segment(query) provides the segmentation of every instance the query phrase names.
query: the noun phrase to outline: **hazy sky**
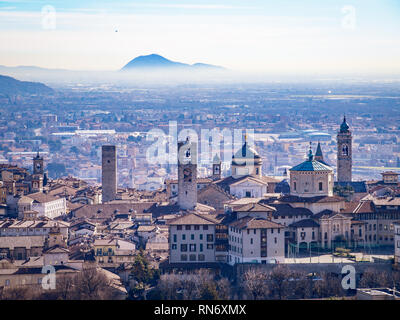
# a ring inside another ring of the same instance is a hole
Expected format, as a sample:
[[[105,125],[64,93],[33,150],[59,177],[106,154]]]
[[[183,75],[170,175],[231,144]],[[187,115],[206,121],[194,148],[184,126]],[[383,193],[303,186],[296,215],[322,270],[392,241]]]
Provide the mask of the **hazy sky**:
[[[180,0],[106,1],[102,0],[90,1],[75,0],[61,1],[18,0],[0,1],[0,65],[14,66],[19,65],[32,65],[51,68],[94,70],[110,70],[119,69],[134,57],[145,54],[158,53],[172,60],[188,63],[202,62],[225,66],[230,69],[271,73],[385,73],[400,74],[400,0],[394,0],[294,0],[264,1],[258,0],[236,1]],[[55,20],[52,12],[55,8]]]

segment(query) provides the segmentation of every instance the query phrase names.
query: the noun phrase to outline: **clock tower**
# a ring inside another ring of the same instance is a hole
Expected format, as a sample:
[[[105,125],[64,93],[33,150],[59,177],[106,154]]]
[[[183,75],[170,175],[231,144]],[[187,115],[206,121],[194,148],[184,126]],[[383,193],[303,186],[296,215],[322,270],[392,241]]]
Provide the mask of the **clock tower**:
[[[352,134],[346,121],[346,117],[345,116],[341,125],[340,129],[337,135],[337,182],[352,182]]]
[[[39,152],[38,150],[36,157],[33,158],[33,172],[31,180],[31,191],[34,192],[43,192],[44,178],[44,162],[43,157],[40,156]]]
[[[43,157],[40,157],[39,152],[38,150],[36,157],[33,158],[33,174],[37,174],[42,175],[44,174],[44,162]]]
[[[197,143],[191,142],[188,137],[185,142],[178,142],[178,204],[181,209],[186,210],[191,210],[195,208],[197,204]]]

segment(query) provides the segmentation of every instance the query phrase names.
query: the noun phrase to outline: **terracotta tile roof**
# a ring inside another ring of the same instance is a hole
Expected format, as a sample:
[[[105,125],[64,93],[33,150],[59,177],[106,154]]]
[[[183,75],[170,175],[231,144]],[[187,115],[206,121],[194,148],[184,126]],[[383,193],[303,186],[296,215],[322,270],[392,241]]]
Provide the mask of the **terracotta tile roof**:
[[[41,203],[45,203],[53,201],[60,199],[59,197],[56,197],[52,195],[39,192],[31,194],[25,196],[32,199],[37,202]]]
[[[239,212],[275,212],[276,210],[275,208],[265,204],[257,203],[248,203],[234,208],[234,211]]]
[[[234,227],[240,229],[263,229],[280,228],[284,228],[284,226],[278,223],[269,220],[256,218],[252,217],[244,217],[244,218],[236,220],[229,224],[229,226]]]
[[[214,218],[214,216],[207,214],[199,214],[192,213],[185,215],[172,220],[172,221],[168,222],[169,225],[213,225],[219,222]]]

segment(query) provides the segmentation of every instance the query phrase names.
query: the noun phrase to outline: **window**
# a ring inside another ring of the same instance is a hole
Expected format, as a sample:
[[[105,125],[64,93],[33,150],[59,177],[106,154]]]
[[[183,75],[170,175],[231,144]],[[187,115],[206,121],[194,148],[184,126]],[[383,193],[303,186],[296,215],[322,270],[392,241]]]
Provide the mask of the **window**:
[[[208,230],[208,226],[207,225],[203,225],[203,230]]]
[[[297,186],[296,182],[293,183],[294,189],[296,192]]]
[[[203,254],[199,254],[198,257],[198,261],[204,261],[205,259],[205,255]]]
[[[253,238],[250,239],[250,244],[253,244]]]
[[[189,249],[190,252],[195,252],[196,250],[196,244],[190,244]]]
[[[201,242],[200,246],[200,250],[198,251],[203,252],[203,244]]]
[[[191,234],[191,240],[194,240],[194,234]]]
[[[177,230],[182,230],[182,225],[178,225],[177,228]]]
[[[246,197],[251,197],[251,192],[250,191],[246,191]]]
[[[200,228],[200,226],[199,225],[195,225],[194,228],[194,230],[199,230]]]
[[[319,182],[319,191],[322,191],[323,189],[323,183],[321,182]]]
[[[207,244],[207,249],[213,249],[213,244]]]
[[[172,244],[172,250],[176,250],[177,249],[177,245],[176,244]]]
[[[277,241],[277,237],[274,238],[274,242],[276,245]]]
[[[185,230],[191,230],[191,226],[190,225],[186,225],[185,228]]]
[[[187,261],[187,255],[186,254],[182,254],[181,257],[181,261]]]
[[[187,244],[181,244],[181,252],[186,252],[187,250]]]
[[[200,240],[203,240],[203,234],[200,234],[199,237]]]
[[[186,235],[184,234],[182,234],[182,240],[186,240]]]
[[[192,261],[196,261],[196,255],[194,254],[190,254],[189,258],[191,262]]]
[[[173,242],[177,242],[177,236],[175,233],[173,236]]]
[[[213,234],[207,234],[207,242],[213,242]]]
[[[10,286],[10,280],[8,279],[6,280],[5,281],[5,286]]]

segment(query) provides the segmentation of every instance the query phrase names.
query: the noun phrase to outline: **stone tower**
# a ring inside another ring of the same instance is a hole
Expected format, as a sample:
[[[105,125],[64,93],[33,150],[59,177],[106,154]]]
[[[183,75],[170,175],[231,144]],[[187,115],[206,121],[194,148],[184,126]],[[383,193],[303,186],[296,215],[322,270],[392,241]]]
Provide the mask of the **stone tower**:
[[[181,209],[186,210],[190,210],[194,209],[197,204],[197,143],[191,142],[188,137],[185,142],[178,142],[178,204]]]
[[[340,127],[340,129],[337,135],[337,182],[352,182],[352,135],[350,129],[349,131],[349,126],[346,121],[346,117],[344,117],[343,121]]]
[[[212,170],[212,177],[211,177],[213,181],[220,180],[221,178],[221,161],[218,155],[216,153],[213,159]]]
[[[31,192],[43,192],[44,178],[44,162],[43,157],[40,156],[39,152],[38,150],[36,157],[33,158],[33,172],[31,180]]]
[[[43,157],[40,157],[39,152],[38,150],[36,157],[33,158],[33,174],[43,175],[44,173],[44,162]]]
[[[102,199],[103,203],[116,199],[117,187],[117,164],[116,147],[112,145],[103,145],[102,148]]]

